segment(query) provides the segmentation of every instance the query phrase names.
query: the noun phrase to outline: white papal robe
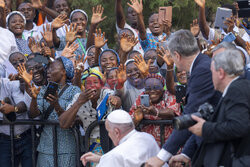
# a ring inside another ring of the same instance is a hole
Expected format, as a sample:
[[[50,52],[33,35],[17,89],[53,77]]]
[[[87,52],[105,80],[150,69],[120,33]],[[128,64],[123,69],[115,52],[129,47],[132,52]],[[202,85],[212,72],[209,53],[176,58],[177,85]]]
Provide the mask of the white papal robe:
[[[99,163],[97,167],[139,167],[151,157],[156,156],[160,149],[155,140],[153,136],[147,133],[143,132],[139,132],[135,130],[132,130],[132,131],[121,139],[118,146],[117,146],[107,153],[102,156]]]

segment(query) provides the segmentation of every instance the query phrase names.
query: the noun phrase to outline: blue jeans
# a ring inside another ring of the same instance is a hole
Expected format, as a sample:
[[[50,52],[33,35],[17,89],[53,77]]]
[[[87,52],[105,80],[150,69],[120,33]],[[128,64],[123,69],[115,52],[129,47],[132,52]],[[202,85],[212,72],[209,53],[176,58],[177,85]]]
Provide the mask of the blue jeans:
[[[31,136],[32,135],[28,134],[26,136],[20,139],[14,139],[14,149],[15,161],[14,166],[17,167],[18,167],[19,163],[21,163],[22,167],[32,167],[32,143]],[[0,137],[0,167],[11,167],[11,141],[5,138]]]

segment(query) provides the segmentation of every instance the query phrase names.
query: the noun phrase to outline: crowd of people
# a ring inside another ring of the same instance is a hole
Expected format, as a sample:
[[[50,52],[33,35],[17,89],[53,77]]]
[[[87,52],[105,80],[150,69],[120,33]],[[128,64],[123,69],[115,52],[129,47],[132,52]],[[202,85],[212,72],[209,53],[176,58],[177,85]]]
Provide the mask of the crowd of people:
[[[109,48],[108,39],[99,24],[105,22],[104,9],[101,5],[93,6],[91,17],[82,8],[71,10],[68,0],[55,0],[43,2],[39,0],[23,1],[17,0],[15,6],[12,0],[0,0],[0,120],[13,122],[17,120],[31,120],[54,121],[60,123],[56,127],[57,159],[59,167],[76,167],[77,161],[81,161],[84,166],[89,162],[91,166],[108,167],[141,167],[179,166],[208,167],[220,166],[231,167],[250,166],[250,91],[250,57],[250,41],[248,24],[238,17],[239,9],[237,3],[221,6],[232,11],[232,16],[226,19],[224,24],[227,28],[214,27],[206,21],[206,0],[193,0],[199,7],[199,17],[190,24],[190,29],[173,30],[171,20],[161,18],[159,13],[152,13],[146,25],[144,21],[142,0],[129,0],[126,15],[121,0],[116,0],[115,7],[117,38],[117,49]],[[38,137],[36,150],[32,150],[31,125],[14,125],[14,136],[10,136],[10,125],[0,125],[0,166],[10,167],[14,155],[14,166],[32,167],[32,153],[37,150],[36,167],[54,167],[53,140],[53,127],[46,124],[37,128]],[[81,160],[77,159],[76,141],[72,128],[77,128],[83,137],[91,124],[97,121],[105,121],[105,127],[108,135],[113,142],[114,148],[105,154],[99,133],[106,130],[98,126],[94,128],[90,135],[89,142],[90,148],[84,148]],[[142,124],[142,120],[174,120],[174,125],[164,125],[163,139],[161,135],[162,128],[157,124]],[[229,41],[223,40],[229,35],[233,35],[235,40]],[[10,137],[14,137],[14,153],[11,152],[12,141]],[[212,107],[202,108],[204,103]],[[162,138],[165,143],[161,147]]]

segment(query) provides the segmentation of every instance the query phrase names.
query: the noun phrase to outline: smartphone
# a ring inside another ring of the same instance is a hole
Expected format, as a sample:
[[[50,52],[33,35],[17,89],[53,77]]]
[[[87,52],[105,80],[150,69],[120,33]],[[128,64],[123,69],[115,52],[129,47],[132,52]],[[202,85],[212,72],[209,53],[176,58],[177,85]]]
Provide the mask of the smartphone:
[[[183,102],[183,97],[185,97],[186,93],[186,85],[177,85],[175,86],[176,94],[176,102],[179,103]]]
[[[232,42],[236,39],[235,35],[231,32],[225,36],[222,42],[227,42],[231,43]]]
[[[146,95],[142,95],[140,96],[141,104],[142,105],[146,106],[144,107],[149,107],[150,106],[149,102],[150,98],[149,100],[149,95],[145,94]]]
[[[226,21],[226,18],[231,18],[232,14],[232,9],[218,7],[217,9],[215,21],[215,28],[227,28],[227,25],[224,24],[224,21]]]
[[[172,6],[169,6],[165,7],[159,7],[159,23],[162,24],[163,22],[163,20],[170,20],[168,21],[172,22]]]
[[[50,94],[54,96],[55,96],[58,89],[58,84],[54,82],[49,82],[48,87],[47,85],[47,89],[44,95],[44,99],[47,99],[48,95]]]

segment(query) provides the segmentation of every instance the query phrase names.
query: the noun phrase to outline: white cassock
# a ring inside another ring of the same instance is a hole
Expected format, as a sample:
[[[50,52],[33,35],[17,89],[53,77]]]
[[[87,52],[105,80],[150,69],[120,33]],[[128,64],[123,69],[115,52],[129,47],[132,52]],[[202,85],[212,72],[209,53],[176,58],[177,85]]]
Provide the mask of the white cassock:
[[[121,139],[118,146],[117,146],[107,153],[102,156],[99,163],[96,167],[139,167],[151,157],[156,156],[158,153],[160,149],[152,135],[149,134],[144,132],[139,132],[135,130],[132,130],[131,132]]]

